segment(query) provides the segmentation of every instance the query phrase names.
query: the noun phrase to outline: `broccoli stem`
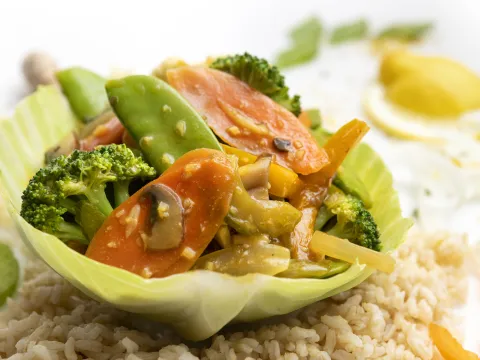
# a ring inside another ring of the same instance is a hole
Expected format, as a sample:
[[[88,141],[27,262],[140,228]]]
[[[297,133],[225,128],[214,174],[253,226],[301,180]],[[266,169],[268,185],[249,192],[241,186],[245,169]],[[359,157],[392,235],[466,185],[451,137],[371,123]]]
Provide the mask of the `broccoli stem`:
[[[318,213],[316,220],[315,226],[315,230],[322,230],[323,228],[331,218],[335,216],[334,214],[329,211],[328,210],[325,206],[321,206]]]
[[[60,206],[61,206],[67,209],[68,213],[74,215],[76,214],[76,210],[77,202],[74,200],[70,198],[60,199]]]
[[[94,187],[85,191],[84,194],[91,203],[103,214],[108,217],[113,210],[113,209],[105,193],[105,185]]]
[[[125,201],[130,197],[129,190],[130,181],[118,181],[113,184],[115,206],[117,207]]]
[[[338,223],[326,232],[328,233],[328,234],[336,237],[345,239],[350,240],[350,234],[347,233],[345,228]]]
[[[77,241],[84,244],[88,245],[89,243],[88,239],[85,236],[80,226],[66,222],[61,222],[58,227],[54,235],[63,241],[69,241],[67,240]]]

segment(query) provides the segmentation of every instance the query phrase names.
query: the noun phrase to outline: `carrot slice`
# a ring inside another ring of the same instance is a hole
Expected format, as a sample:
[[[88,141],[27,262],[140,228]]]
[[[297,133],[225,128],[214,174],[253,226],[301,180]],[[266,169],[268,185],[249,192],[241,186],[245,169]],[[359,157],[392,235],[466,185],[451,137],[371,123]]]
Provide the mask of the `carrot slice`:
[[[189,152],[180,158],[158,178],[145,186],[114,210],[95,235],[88,248],[86,255],[90,258],[109,265],[121,268],[146,277],[163,277],[189,270],[211,241],[227,214],[235,185],[235,170],[227,155],[219,151],[206,149],[199,149]],[[149,234],[151,201],[144,191],[150,184],[163,184],[173,190],[181,199],[184,209],[184,239],[178,247],[166,250],[145,250],[142,235]]]
[[[80,141],[80,149],[86,151],[91,151],[96,147],[100,145],[105,145],[115,143],[121,143],[124,130],[123,126],[116,116],[115,116],[104,124],[98,125],[92,133],[88,136]]]
[[[432,340],[435,345],[445,360],[479,360],[479,356],[478,356],[472,352],[465,350],[462,346],[451,334],[447,329],[441,326],[434,323],[430,323],[429,328],[429,333]]]
[[[250,87],[245,83],[231,75],[217,70],[200,67],[182,67],[167,71],[168,82],[188,100],[204,117],[207,123],[217,136],[230,145],[256,155],[267,153],[275,154],[277,163],[294,171],[301,174],[311,174],[323,168],[328,162],[328,157],[323,149],[318,146],[314,138],[297,117],[265,95]]]

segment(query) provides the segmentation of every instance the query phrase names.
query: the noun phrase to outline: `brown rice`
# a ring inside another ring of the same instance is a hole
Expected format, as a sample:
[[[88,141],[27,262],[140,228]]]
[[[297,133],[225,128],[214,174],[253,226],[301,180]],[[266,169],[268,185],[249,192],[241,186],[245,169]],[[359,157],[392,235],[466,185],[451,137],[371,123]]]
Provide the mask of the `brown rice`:
[[[427,332],[427,325],[432,321],[444,324],[459,337],[458,326],[451,313],[451,308],[466,301],[467,277],[464,261],[468,246],[465,237],[446,234],[423,234],[414,230],[396,255],[397,265],[395,272],[390,275],[377,273],[355,288],[291,314],[259,324],[253,324],[227,328],[209,342],[185,345],[169,330],[154,331],[147,328],[149,324],[135,316],[87,298],[32,255],[26,254],[27,261],[24,265],[23,282],[15,299],[10,299],[0,315],[0,356],[15,359],[63,359],[74,360],[84,358],[103,360],[110,359],[144,360],[165,359],[178,359],[182,360],[205,359],[213,360],[272,359],[295,360],[299,359],[338,360],[369,359],[432,359],[434,351]],[[140,326],[144,331],[134,330]]]

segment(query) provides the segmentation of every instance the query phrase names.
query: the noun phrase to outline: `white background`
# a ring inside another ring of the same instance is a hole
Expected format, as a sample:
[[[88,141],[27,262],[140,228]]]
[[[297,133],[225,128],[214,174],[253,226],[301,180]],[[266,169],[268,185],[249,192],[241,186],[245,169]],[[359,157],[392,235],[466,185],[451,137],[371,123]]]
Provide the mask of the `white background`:
[[[207,55],[248,51],[256,55],[271,59],[276,52],[288,44],[287,29],[309,15],[316,14],[323,20],[326,29],[364,16],[376,31],[394,22],[411,21],[435,21],[435,31],[422,48],[424,52],[441,54],[459,60],[480,74],[480,1],[438,0],[372,0],[364,1],[306,0],[286,1],[282,0],[202,1],[198,0],[116,1],[89,0],[75,1],[31,0],[0,0],[0,117],[9,113],[16,102],[27,90],[20,71],[21,58],[30,50],[44,50],[53,55],[61,66],[81,65],[107,75],[114,68],[148,72],[164,58],[170,56],[180,56],[189,61],[203,60]],[[324,47],[318,60],[311,64],[287,73],[287,79],[293,90],[300,93],[306,105],[320,107],[327,121],[343,122],[362,115],[360,104],[363,87],[375,77],[378,61],[373,57],[367,44],[355,44],[336,48]],[[468,347],[479,351],[480,336],[477,328],[480,320],[478,316],[479,303],[477,295],[473,294],[468,319]],[[454,221],[453,230],[479,230],[478,214],[467,211],[478,220]],[[390,146],[388,141],[375,135],[375,130],[368,137],[375,147],[384,149]]]
[[[248,50],[256,55],[268,57],[287,43],[284,30],[309,14],[316,13],[330,26],[362,17],[369,19],[375,30],[396,21],[436,20],[437,29],[429,44],[437,51],[459,59],[480,72],[478,35],[480,31],[480,3],[475,0],[429,0],[371,0],[367,1],[311,0],[243,0],[239,1],[217,0],[213,1],[159,0],[155,1],[139,0],[120,1],[100,0],[67,1],[41,0],[0,0],[0,109],[6,110],[22,89],[19,74],[19,63],[24,53],[32,49],[40,49],[48,51],[56,57],[62,66],[77,64],[105,72],[113,65],[127,68],[150,69],[164,57],[174,55],[196,60],[211,54],[228,53]]]

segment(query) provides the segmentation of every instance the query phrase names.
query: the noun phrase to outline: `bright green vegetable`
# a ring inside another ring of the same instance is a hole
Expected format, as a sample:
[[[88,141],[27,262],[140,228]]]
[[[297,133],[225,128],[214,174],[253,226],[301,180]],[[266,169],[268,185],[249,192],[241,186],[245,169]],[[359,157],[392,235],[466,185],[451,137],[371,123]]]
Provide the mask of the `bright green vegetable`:
[[[383,30],[377,35],[377,39],[381,40],[390,39],[402,41],[409,42],[417,41],[422,39],[431,31],[433,27],[433,23],[420,23],[418,24],[402,24],[394,25]]]
[[[364,39],[368,34],[368,23],[363,19],[351,23],[342,25],[334,29],[331,36],[330,41],[331,44],[339,44],[350,41],[355,41]]]
[[[363,182],[359,180],[358,176],[354,173],[345,171],[344,167],[340,167],[337,171],[336,177],[333,179],[333,184],[345,193],[353,196],[361,200],[364,204],[367,209],[372,206],[372,200],[367,188],[366,187]]]
[[[253,246],[243,245],[236,245],[210,253],[199,258],[196,263],[195,269],[204,269],[223,273],[238,276],[255,273],[270,275],[275,275],[284,271],[289,267],[290,253],[288,249],[282,246],[270,244],[258,244]]]
[[[321,127],[318,127],[318,128],[312,131],[311,132],[314,137],[319,145],[319,146],[323,146],[332,135],[332,133]]]
[[[0,244],[0,279],[1,277],[0,286],[0,306],[4,304],[7,298],[13,295],[17,287],[19,276],[19,265],[12,251],[8,245],[4,244]]]
[[[349,268],[351,264],[338,260],[329,260],[327,259],[317,262],[305,260],[299,260],[291,259],[289,265],[288,269],[278,274],[279,277],[292,278],[327,278],[345,271]]]
[[[106,79],[95,73],[83,68],[78,67],[74,67],[57,72],[56,76],[73,110],[79,119],[86,123],[91,121],[109,107],[108,100],[105,90],[105,85]]]
[[[373,217],[366,209],[362,201],[353,196],[344,193],[333,184],[329,189],[329,193],[319,211],[315,227],[316,230],[322,230],[330,235],[345,239],[362,246],[378,251],[381,249],[380,236],[377,226]],[[333,226],[332,221],[336,221]]]
[[[155,170],[131,152],[125,145],[112,145],[100,147],[90,152],[76,150],[69,156],[60,156],[38,171],[30,181],[22,196],[22,203],[21,216],[33,226],[40,230],[54,235],[64,241],[73,240],[83,243],[87,243],[105,217],[109,215],[113,209],[106,193],[106,185],[112,182],[116,199],[122,199],[129,196],[127,184],[136,179],[144,179],[153,178],[156,174]],[[70,220],[74,216],[75,222]]]
[[[216,59],[209,67],[226,72],[238,78],[269,97],[273,100],[286,108],[297,116],[301,113],[300,97],[297,95],[290,97],[288,93],[289,89],[285,84],[284,78],[281,74],[276,66],[271,66],[266,60],[244,53],[244,54],[225,57]]]
[[[75,209],[75,221],[81,228],[87,239],[92,239],[97,231],[101,226],[105,219],[105,215],[97,208],[91,203],[87,201],[83,200],[79,201]]]
[[[281,68],[291,67],[311,61],[317,56],[323,29],[322,25],[319,19],[315,17],[311,17],[303,22],[289,32],[292,43],[290,48],[278,54],[276,61],[276,65]]]
[[[119,119],[139,145],[147,161],[160,173],[164,171],[178,158],[189,151],[199,148],[208,148],[223,151],[215,136],[201,117],[189,103],[176,91],[165,82],[154,77],[141,75],[134,75],[122,79],[109,81],[106,85],[106,89],[111,105]]]

